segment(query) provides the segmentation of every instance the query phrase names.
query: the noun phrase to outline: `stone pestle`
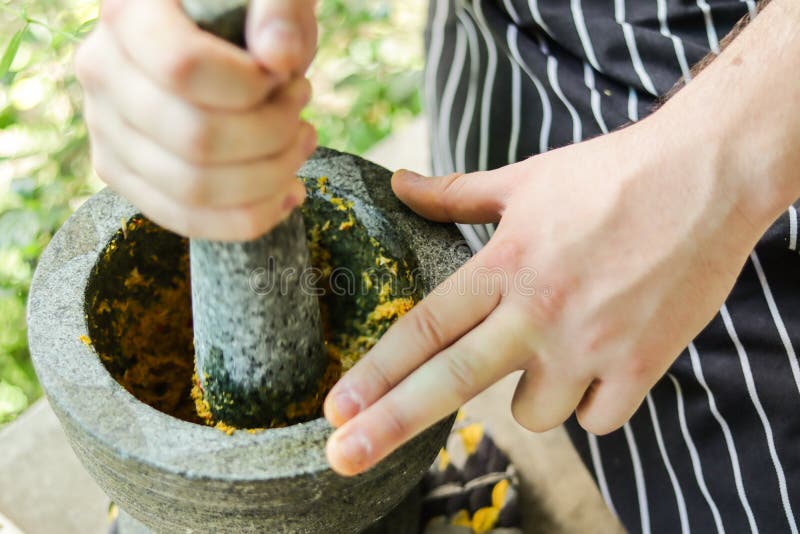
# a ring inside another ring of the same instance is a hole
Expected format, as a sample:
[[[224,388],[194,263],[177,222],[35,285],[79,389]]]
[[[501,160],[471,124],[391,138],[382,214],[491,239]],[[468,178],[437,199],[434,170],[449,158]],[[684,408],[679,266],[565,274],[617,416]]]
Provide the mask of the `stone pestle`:
[[[291,405],[312,397],[320,386],[328,363],[323,341],[318,298],[306,275],[309,259],[304,222],[300,210],[296,209],[287,219],[261,238],[249,242],[229,243],[194,240],[190,243],[191,280],[197,379],[214,421],[238,428],[264,428],[276,422],[288,422],[287,411]],[[248,0],[182,0],[184,10],[201,28],[239,46],[245,46],[244,32]],[[317,415],[309,412],[307,418]]]

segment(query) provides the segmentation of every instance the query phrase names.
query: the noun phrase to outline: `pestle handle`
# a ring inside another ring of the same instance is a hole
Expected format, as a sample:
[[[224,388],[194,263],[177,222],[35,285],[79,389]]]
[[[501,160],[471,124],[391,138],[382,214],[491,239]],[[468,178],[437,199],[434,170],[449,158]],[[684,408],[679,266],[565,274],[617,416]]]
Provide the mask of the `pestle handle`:
[[[267,427],[274,421],[286,421],[288,407],[313,395],[319,387],[327,366],[321,329],[319,303],[313,288],[304,286],[309,260],[304,221],[297,208],[287,219],[261,238],[249,242],[229,243],[194,240],[190,242],[191,281],[197,376],[214,421],[241,428]],[[248,0],[182,0],[185,12],[202,28],[239,46],[245,45],[244,32]]]
[[[240,47],[245,47],[245,25],[249,0],[182,0],[182,5],[185,12],[198,26],[212,34]]]

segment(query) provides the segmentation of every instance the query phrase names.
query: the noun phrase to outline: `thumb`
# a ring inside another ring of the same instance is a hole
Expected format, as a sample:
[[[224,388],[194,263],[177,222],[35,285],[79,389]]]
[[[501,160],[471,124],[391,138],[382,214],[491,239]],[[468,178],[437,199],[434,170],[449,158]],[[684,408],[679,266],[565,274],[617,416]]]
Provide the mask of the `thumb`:
[[[267,71],[288,79],[293,75],[301,75],[306,71],[314,56],[317,44],[317,27],[315,11],[316,0],[251,0],[249,9],[246,28],[246,37],[248,50],[252,55]]]
[[[506,194],[511,180],[501,169],[496,171],[477,172],[466,174],[452,174],[447,176],[427,178],[407,170],[396,171],[392,179],[392,188],[398,198],[419,215],[433,221],[481,224],[498,222],[505,206]]]

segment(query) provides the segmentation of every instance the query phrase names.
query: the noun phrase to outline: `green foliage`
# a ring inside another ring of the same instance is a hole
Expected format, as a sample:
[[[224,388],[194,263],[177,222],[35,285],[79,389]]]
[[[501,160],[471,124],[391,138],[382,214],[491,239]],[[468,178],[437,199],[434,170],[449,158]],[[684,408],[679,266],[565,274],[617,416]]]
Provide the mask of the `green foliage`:
[[[2,57],[0,60],[0,78],[4,78],[9,71],[11,64],[15,58],[21,44],[22,40],[28,28],[27,23],[12,36]]]
[[[95,15],[96,7],[89,2],[49,0],[33,2],[0,3],[0,35],[10,35],[7,42],[0,41],[0,126],[0,425],[11,420],[41,395],[27,351],[25,311],[29,283],[37,260],[52,235],[81,199],[91,193],[86,134],[80,115],[78,86],[71,72],[71,56],[75,46],[86,32]]]
[[[360,154],[387,135],[397,126],[420,112],[419,86],[422,68],[421,27],[423,2],[395,0],[324,0],[319,6],[320,34],[319,52],[312,73],[312,79],[319,97],[308,110],[307,117],[320,130],[320,144]]]
[[[0,0],[0,426],[11,421],[41,394],[29,357],[26,340],[25,307],[31,277],[41,252],[68,215],[102,185],[92,175],[88,154],[88,140],[80,108],[81,91],[72,71],[72,57],[76,47],[96,23],[98,0]],[[320,0],[320,50],[310,74],[316,95],[305,116],[318,128],[321,144],[361,154],[399,125],[420,112],[419,84],[422,60],[420,39],[422,0]]]

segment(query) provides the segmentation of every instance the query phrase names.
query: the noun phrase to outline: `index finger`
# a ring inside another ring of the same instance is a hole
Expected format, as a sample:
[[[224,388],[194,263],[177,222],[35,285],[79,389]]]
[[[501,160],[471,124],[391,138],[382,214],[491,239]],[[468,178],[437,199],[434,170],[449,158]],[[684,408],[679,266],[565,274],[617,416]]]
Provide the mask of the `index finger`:
[[[348,476],[357,474],[371,467],[427,428],[456,410],[467,401],[511,372],[520,368],[535,353],[529,332],[529,322],[524,313],[515,306],[504,303],[476,328],[465,335],[457,342],[428,361],[374,404],[341,427],[330,437],[326,450],[330,466],[339,473]]]
[[[183,12],[179,0],[107,0],[103,5],[102,20],[110,26],[115,39],[126,55],[151,79],[165,88],[197,105],[219,109],[240,110],[249,109],[265,100],[280,80],[264,71],[247,52],[202,30]]]
[[[392,326],[379,341],[329,392],[324,405],[325,417],[335,426],[340,426],[379,399],[424,362],[448,346],[487,317],[500,301],[501,293],[498,282],[485,265],[489,248],[485,248],[470,260]]]

